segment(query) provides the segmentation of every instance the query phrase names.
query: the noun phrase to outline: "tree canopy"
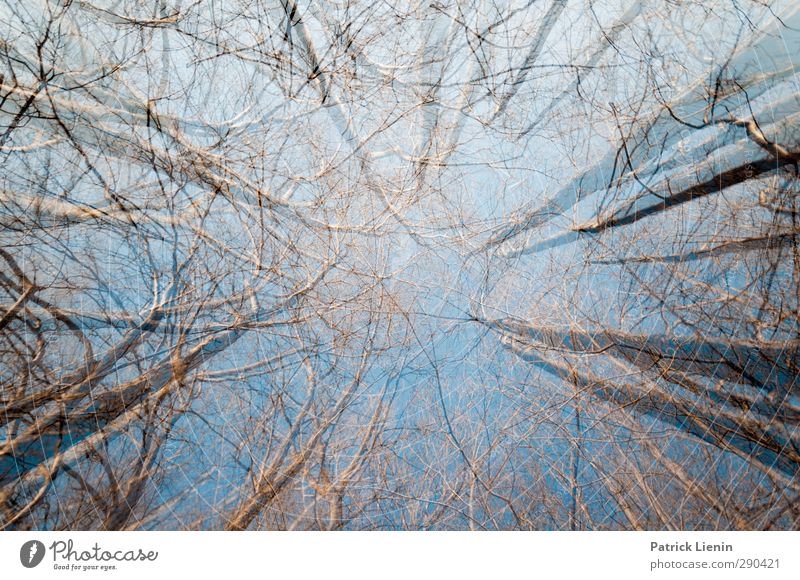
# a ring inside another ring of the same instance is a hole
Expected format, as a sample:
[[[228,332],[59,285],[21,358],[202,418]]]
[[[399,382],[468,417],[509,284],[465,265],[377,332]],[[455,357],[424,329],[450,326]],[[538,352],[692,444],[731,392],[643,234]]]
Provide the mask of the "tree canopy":
[[[529,0],[414,3],[166,0],[4,0],[0,10],[0,529],[797,529],[800,524],[800,271],[798,177],[800,158],[800,4],[791,0]]]

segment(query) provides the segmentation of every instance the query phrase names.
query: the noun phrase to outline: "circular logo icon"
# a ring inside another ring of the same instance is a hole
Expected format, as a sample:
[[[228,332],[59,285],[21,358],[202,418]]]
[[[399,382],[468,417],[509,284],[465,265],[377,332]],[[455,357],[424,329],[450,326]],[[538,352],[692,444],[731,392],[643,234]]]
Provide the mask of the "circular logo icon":
[[[20,550],[20,560],[23,566],[27,568],[33,568],[40,564],[45,555],[45,547],[43,543],[37,540],[30,540],[23,544]]]

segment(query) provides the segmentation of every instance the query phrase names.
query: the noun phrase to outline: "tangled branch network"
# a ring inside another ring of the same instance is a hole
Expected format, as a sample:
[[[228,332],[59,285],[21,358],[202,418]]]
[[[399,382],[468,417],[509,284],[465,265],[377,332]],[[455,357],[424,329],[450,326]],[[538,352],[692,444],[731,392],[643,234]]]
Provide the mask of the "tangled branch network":
[[[797,193],[800,152],[800,4],[793,0],[544,0],[403,2],[264,0],[33,0],[0,0],[0,529],[407,529],[798,529],[800,525],[800,200]]]

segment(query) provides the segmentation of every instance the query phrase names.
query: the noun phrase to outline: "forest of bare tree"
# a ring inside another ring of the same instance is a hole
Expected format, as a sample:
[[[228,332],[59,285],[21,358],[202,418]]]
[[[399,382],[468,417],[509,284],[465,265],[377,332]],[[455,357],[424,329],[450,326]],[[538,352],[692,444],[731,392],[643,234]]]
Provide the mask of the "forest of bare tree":
[[[438,0],[419,2],[256,0],[0,0],[0,529],[19,530],[737,530],[800,529],[800,4],[795,0]]]

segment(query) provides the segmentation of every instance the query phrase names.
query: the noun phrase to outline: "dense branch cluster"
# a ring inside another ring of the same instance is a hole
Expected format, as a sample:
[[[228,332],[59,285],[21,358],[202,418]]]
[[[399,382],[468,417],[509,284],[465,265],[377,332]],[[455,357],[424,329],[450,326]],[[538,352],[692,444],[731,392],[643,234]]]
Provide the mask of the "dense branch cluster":
[[[800,271],[798,177],[800,158],[800,4],[751,0],[532,0],[405,3],[164,0],[3,0],[0,14],[0,529],[794,529],[800,526]]]

